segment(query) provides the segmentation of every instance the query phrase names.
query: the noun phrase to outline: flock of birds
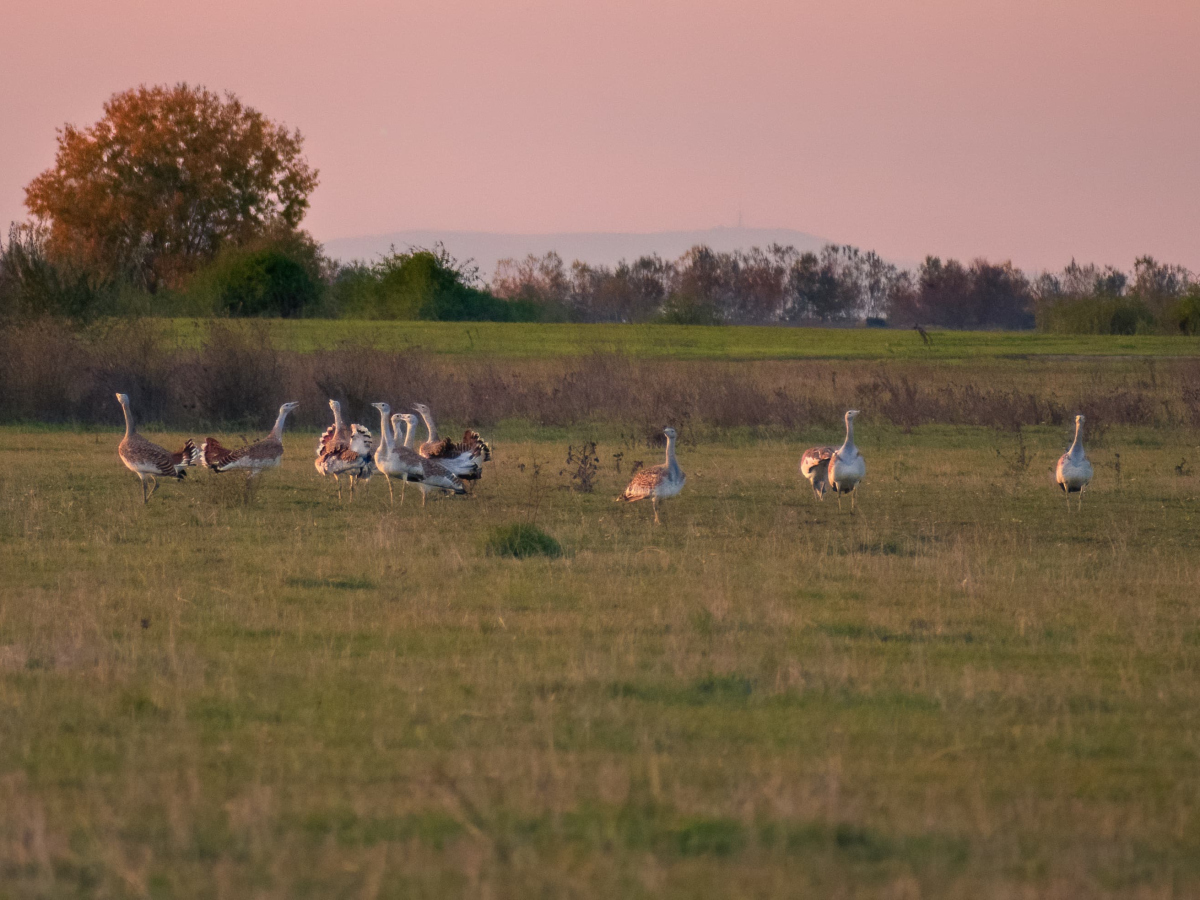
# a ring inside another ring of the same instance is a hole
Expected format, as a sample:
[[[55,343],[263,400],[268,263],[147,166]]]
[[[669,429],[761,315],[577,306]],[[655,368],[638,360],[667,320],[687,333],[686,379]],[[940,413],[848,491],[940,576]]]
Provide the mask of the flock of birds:
[[[355,423],[347,425],[338,401],[329,401],[334,420],[317,441],[315,467],[322,476],[333,476],[342,500],[341,476],[347,476],[352,501],[357,483],[380,473],[388,482],[390,500],[394,503],[393,479],[401,480],[403,504],[405,487],[410,480],[421,490],[423,507],[430,492],[467,494],[466,482],[478,480],[492,455],[491,446],[476,431],[466,430],[460,442],[440,437],[432,410],[424,403],[413,404],[427,430],[427,440],[415,446],[418,415],[393,413],[386,402],[371,404],[380,414],[381,440],[377,445],[369,428]],[[280,464],[284,453],[282,435],[287,415],[300,405],[294,401],[282,405],[272,431],[262,440],[231,450],[209,436],[198,449],[190,438],[175,454],[141,436],[136,430],[128,395],[117,393],[127,428],[117,450],[124,465],[140,478],[145,504],[157,489],[159,477],[181,479],[198,463],[214,472],[241,470],[251,477]],[[845,439],[840,447],[820,446],[807,449],[800,458],[800,473],[810,484],[818,501],[831,489],[837,495],[840,509],[843,495],[849,494],[852,513],[856,507],[857,488],[866,475],[866,462],[854,442],[854,422],[859,410],[845,412]],[[659,501],[679,495],[687,479],[676,458],[677,431],[667,426],[665,463],[639,470],[618,498],[621,503],[650,499],[656,525],[659,521]],[[1058,459],[1055,477],[1070,510],[1070,495],[1076,492],[1081,509],[1082,495],[1094,475],[1082,444],[1083,415],[1075,416],[1075,437],[1068,451]]]

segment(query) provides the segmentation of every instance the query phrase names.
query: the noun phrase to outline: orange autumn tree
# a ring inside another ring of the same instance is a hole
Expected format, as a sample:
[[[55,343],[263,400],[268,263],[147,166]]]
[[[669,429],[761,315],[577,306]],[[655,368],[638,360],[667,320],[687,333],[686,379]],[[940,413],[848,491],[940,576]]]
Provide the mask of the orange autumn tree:
[[[102,277],[134,276],[151,289],[176,286],[228,244],[240,245],[269,234],[294,229],[304,216],[319,174],[302,157],[303,137],[242,103],[230,92],[221,97],[205,88],[181,85],[142,87],[112,96],[104,106],[104,117],[86,129],[68,125],[59,130],[56,163],[26,186],[26,206],[48,229],[47,248],[51,255],[77,264]]]

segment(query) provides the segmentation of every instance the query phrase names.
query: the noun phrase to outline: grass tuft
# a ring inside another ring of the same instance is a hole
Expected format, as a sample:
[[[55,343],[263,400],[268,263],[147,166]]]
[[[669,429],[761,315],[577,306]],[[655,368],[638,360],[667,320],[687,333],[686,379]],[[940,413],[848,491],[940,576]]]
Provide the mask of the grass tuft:
[[[557,540],[535,525],[521,523],[509,525],[499,526],[491,531],[486,543],[486,551],[493,555],[514,557],[520,559],[536,556],[556,558],[562,555],[562,547]]]

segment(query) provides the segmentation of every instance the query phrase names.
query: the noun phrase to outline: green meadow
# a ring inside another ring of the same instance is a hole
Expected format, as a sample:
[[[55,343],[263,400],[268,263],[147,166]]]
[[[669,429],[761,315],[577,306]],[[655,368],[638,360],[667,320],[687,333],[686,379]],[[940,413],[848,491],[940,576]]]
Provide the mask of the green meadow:
[[[907,432],[863,419],[857,434],[869,468],[857,513],[815,500],[794,472],[802,448],[841,436],[807,429],[780,439],[727,435],[679,447],[688,485],[654,527],[648,506],[612,503],[635,462],[656,463],[662,450],[600,428],[534,429],[513,421],[490,431],[497,455],[471,497],[390,503],[379,476],[349,504],[313,472],[311,433],[288,432],[283,466],[253,482],[199,471],[141,505],[139,483],[116,459],[117,431],[0,430],[0,897],[426,898],[465,897],[1183,897],[1200,895],[1200,482],[1196,430],[1113,426],[1090,452],[1098,475],[1077,513],[1053,487],[1050,469],[1069,439],[1067,427],[1026,428],[1023,441],[985,428],[926,426]],[[519,525],[536,525],[559,542],[560,555],[498,555]],[[916,335],[779,331],[778,345],[906,340]],[[385,326],[392,335],[420,334],[452,353],[465,326]],[[599,465],[585,493],[567,451],[594,438]],[[954,340],[1033,346],[1037,336],[953,336]],[[1167,339],[1127,338],[1130,353]],[[149,433],[170,447],[186,435]],[[481,343],[495,326],[469,326]]]
[[[294,320],[265,320],[261,323],[276,350],[307,351],[353,346],[443,354],[531,358],[613,353],[649,358],[758,360],[819,359],[904,359],[931,360],[1037,356],[1200,356],[1200,338],[1192,336],[1134,335],[1061,335],[1032,332],[931,332],[928,345],[912,330],[702,326],[383,321],[298,319]],[[160,319],[160,327],[181,346],[200,346],[207,334],[208,320]]]

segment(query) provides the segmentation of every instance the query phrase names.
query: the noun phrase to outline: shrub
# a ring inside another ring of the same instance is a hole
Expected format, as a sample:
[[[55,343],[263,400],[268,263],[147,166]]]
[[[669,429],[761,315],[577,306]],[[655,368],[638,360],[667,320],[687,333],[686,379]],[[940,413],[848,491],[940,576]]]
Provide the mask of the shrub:
[[[194,407],[204,421],[244,424],[250,426],[261,423],[264,414],[271,414],[284,399],[281,394],[281,369],[277,355],[271,344],[269,330],[261,323],[231,323],[216,321],[209,324],[207,338],[192,367],[187,383],[194,393]]]
[[[44,232],[34,227],[13,225],[10,229],[8,243],[0,241],[0,317],[14,318],[19,317],[59,316],[77,320],[85,320],[110,312],[118,289],[117,282],[100,278],[74,265],[52,260],[46,252]]]
[[[535,556],[558,557],[562,555],[562,548],[558,541],[535,525],[522,523],[495,527],[491,532],[486,544],[487,553],[500,556],[509,556],[520,559]]]
[[[360,263],[344,266],[335,276],[332,290],[340,315],[383,319],[457,321],[537,321],[542,318],[540,305],[531,299],[503,300],[476,286],[477,275],[474,269],[456,260],[439,244],[434,249],[414,248],[402,253],[394,250],[370,266]]]
[[[1186,293],[1176,302],[1171,311],[1171,322],[1182,334],[1193,335],[1200,333],[1200,284],[1193,284]]]
[[[258,250],[232,250],[224,254],[198,279],[212,291],[215,311],[238,316],[298,317],[320,300],[321,286],[299,262],[278,247],[266,247]]]
[[[1039,327],[1044,331],[1063,334],[1095,334],[1130,335],[1153,330],[1155,325],[1154,315],[1144,302],[1133,297],[1096,295],[1092,296],[1058,298],[1043,304],[1039,312]]]

